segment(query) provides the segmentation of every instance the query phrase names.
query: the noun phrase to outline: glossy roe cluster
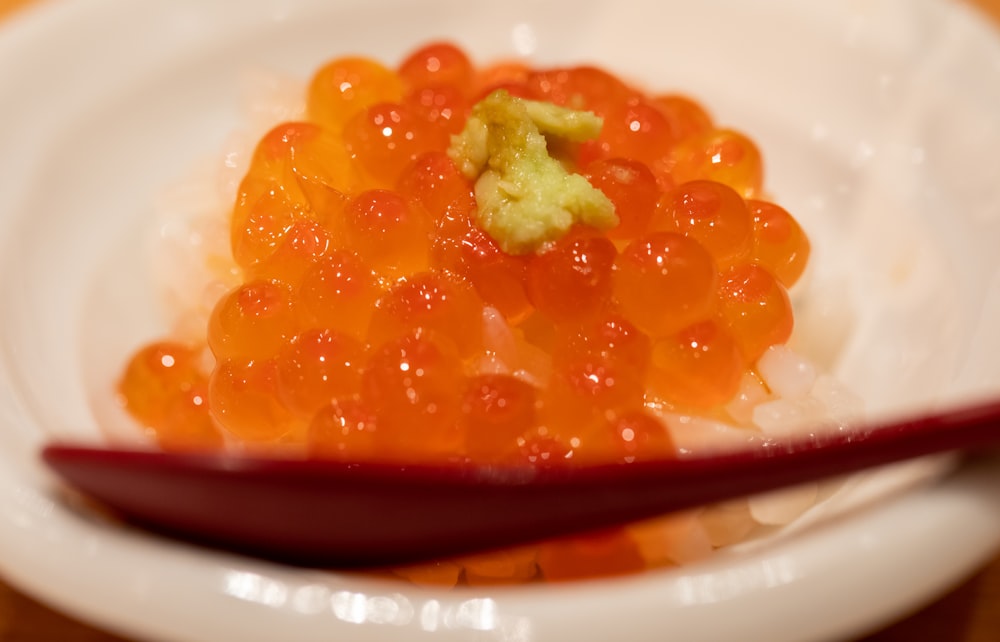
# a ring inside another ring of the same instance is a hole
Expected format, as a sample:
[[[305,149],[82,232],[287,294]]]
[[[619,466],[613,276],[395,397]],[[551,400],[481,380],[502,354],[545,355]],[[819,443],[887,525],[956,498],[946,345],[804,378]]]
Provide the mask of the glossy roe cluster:
[[[699,104],[681,96],[646,93],[595,67],[534,69],[515,62],[475,68],[461,49],[437,42],[414,52],[394,70],[367,58],[337,58],[318,70],[309,84],[307,119],[277,125],[260,140],[231,212],[231,249],[244,281],[217,301],[201,346],[161,341],[142,348],[128,364],[120,388],[127,407],[169,449],[237,447],[278,449],[329,458],[565,465],[581,462],[627,462],[673,454],[669,432],[651,407],[718,416],[766,347],[789,339],[793,316],[786,291],[804,270],[810,246],[798,224],[784,209],[764,199],[760,154],[753,142],[738,132],[717,127]],[[582,142],[548,139],[548,153],[572,173],[581,175],[613,203],[620,224],[604,231],[579,224],[533,253],[509,254],[477,224],[474,186],[445,152],[475,105],[498,88],[514,96],[592,112],[604,120],[598,137]],[[428,581],[437,573],[519,580],[543,573],[549,579],[639,568],[649,563],[636,540],[601,536],[572,545],[590,547],[589,567],[572,547],[535,548],[467,561],[458,567],[422,567],[412,573]]]

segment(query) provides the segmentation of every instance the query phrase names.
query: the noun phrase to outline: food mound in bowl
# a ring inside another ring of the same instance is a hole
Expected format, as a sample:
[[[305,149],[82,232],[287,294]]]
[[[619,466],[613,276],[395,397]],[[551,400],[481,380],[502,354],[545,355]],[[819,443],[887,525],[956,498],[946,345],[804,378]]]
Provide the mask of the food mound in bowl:
[[[126,408],[167,451],[218,449],[308,457],[411,462],[470,462],[493,465],[579,465],[682,456],[715,439],[778,430],[782,411],[823,410],[847,394],[786,346],[794,321],[787,290],[803,275],[810,244],[796,220],[763,192],[761,153],[744,134],[717,127],[699,104],[683,96],[646,93],[596,66],[536,69],[514,61],[476,68],[457,46],[434,42],[410,54],[395,70],[360,56],[332,60],[309,82],[305,118],[277,125],[259,140],[228,216],[232,261],[213,266],[219,282],[232,285],[216,302],[198,337],[173,337],[145,345],[128,362],[118,388]],[[745,537],[761,524],[791,519],[742,501],[606,531],[504,551],[395,570],[414,581],[450,584],[558,579],[624,572],[695,559]],[[798,514],[814,500],[816,489],[790,513]]]

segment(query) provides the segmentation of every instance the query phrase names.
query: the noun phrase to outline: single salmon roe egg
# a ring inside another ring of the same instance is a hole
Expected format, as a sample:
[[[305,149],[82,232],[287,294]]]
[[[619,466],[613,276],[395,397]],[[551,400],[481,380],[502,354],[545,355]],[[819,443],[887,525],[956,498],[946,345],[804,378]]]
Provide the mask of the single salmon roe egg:
[[[403,170],[422,153],[444,147],[446,133],[434,127],[407,106],[399,103],[379,103],[366,108],[344,125],[344,140],[346,148],[374,180],[376,186],[389,187],[394,186]]]
[[[155,428],[155,434],[158,446],[165,451],[179,452],[202,451],[216,451],[223,446],[224,440],[222,434],[211,417],[209,411],[208,380],[204,378],[193,386],[172,398],[167,405],[162,424]]]
[[[311,218],[310,212],[304,207],[289,200],[283,192],[272,188],[262,192],[251,190],[242,195],[233,216],[231,226],[231,244],[234,260],[244,270],[252,268],[254,264],[268,258],[282,242],[286,234],[297,223]]]
[[[288,343],[276,358],[277,386],[279,397],[287,408],[298,415],[307,418],[312,417],[320,407],[334,398],[347,397],[358,393],[360,389],[360,377],[363,364],[364,346],[356,339],[346,334],[326,329],[312,329],[299,334]]]
[[[677,454],[676,446],[667,428],[662,421],[645,410],[635,410],[618,415],[609,423],[611,442],[608,454],[611,460],[627,463],[673,457]]]
[[[459,198],[472,199],[472,183],[464,176],[444,151],[432,151],[421,155],[403,171],[395,190],[404,197],[418,202],[422,205],[433,221],[437,221],[445,214],[447,207]],[[472,200],[472,207],[476,206]]]
[[[605,116],[615,106],[624,102],[636,94],[620,80],[604,70],[591,66],[568,67],[531,72],[525,82],[533,98],[572,108],[592,111],[601,116]]]
[[[526,293],[525,280],[528,257],[510,255],[501,250],[494,239],[469,217],[475,208],[475,202],[470,193],[452,202],[439,219],[431,244],[431,260],[434,267],[446,270],[469,280],[485,303],[496,308],[511,322],[519,322],[533,310]]]
[[[681,141],[691,137],[707,133],[713,129],[713,123],[711,118],[704,108],[695,101],[685,96],[674,94],[669,94],[654,97],[652,101],[669,122],[670,129],[673,133],[675,140]]]
[[[702,135],[690,138],[676,147],[672,156],[672,169],[675,179],[679,182],[702,179],[723,183],[731,187],[744,198],[755,198],[761,193],[763,181],[763,167],[761,155],[756,145],[746,136],[736,131],[725,129],[714,129]]]
[[[284,283],[268,280],[257,280],[238,286],[220,299],[212,312],[208,329],[208,344],[217,359],[263,360],[272,357],[296,334],[298,329],[293,309],[290,288]]]
[[[609,239],[595,230],[584,226],[576,226],[564,236],[555,241],[550,248],[529,257],[527,265],[526,286],[529,299],[537,310],[557,324],[577,322],[596,315],[606,304],[610,297],[612,285],[611,273],[617,251]]]
[[[575,329],[577,323],[565,328],[557,326],[539,312],[534,311],[517,325],[517,336],[527,344],[527,349],[535,352],[537,359],[543,362],[544,366],[541,370],[548,376],[555,348],[558,343],[558,339],[564,331]]]
[[[459,134],[463,128],[471,107],[460,89],[452,85],[438,85],[415,90],[404,97],[403,104],[408,107],[442,137],[446,137]]]
[[[594,160],[615,157],[629,158],[652,166],[667,162],[675,138],[668,121],[655,106],[639,98],[634,98],[626,102],[610,106],[605,110],[603,127],[598,138],[580,144],[579,159],[580,164],[585,166]]]
[[[419,88],[438,85],[451,85],[461,89],[467,88],[473,79],[474,74],[473,65],[463,50],[449,42],[434,42],[417,49],[405,58],[399,66],[398,75],[409,88]]]
[[[642,377],[631,365],[596,354],[575,354],[556,359],[553,365],[552,376],[540,396],[542,420],[553,432],[568,438],[574,447],[579,447],[599,435],[600,427],[610,418],[619,413],[640,408],[643,403],[644,390]],[[581,443],[574,443],[574,438]]]
[[[678,186],[659,201],[658,208],[657,227],[681,233],[698,241],[712,256],[721,270],[749,258],[753,244],[753,221],[744,201],[733,189],[724,184],[705,180],[695,180]]]
[[[578,449],[574,454],[574,460],[585,463],[625,463],[670,458],[676,456],[676,447],[669,432],[663,422],[644,409],[636,409],[618,413],[608,420],[596,439]]]
[[[673,335],[657,340],[652,350],[652,362],[647,381],[649,391],[656,397],[677,406],[699,410],[709,409],[727,401],[737,392],[746,365],[735,339],[727,329],[713,320],[706,320],[688,327]]]
[[[673,232],[655,232],[638,238],[626,247],[616,260],[613,275],[614,295],[623,316],[641,330],[652,336],[666,336],[708,316],[711,311],[718,278],[714,261],[706,249],[695,240]]]
[[[365,336],[375,302],[382,291],[371,268],[354,253],[344,250],[334,250],[320,259],[304,274],[297,292],[302,325],[327,328],[343,332],[360,339]]]
[[[607,158],[588,165],[584,175],[593,186],[601,190],[613,203],[620,222],[618,226],[608,231],[607,236],[613,239],[631,239],[647,231],[661,194],[656,177],[646,165],[638,161],[624,158]]]
[[[307,109],[310,119],[327,126],[334,132],[340,132],[345,124],[354,116],[370,106],[379,103],[400,101],[403,94],[403,84],[397,74],[376,61],[359,57],[335,59],[323,67],[313,76],[308,90]]]
[[[246,270],[246,277],[250,280],[276,280],[294,286],[300,282],[307,271],[328,252],[331,246],[331,235],[316,221],[306,219],[294,223],[285,234],[273,253],[256,263]]]
[[[750,264],[735,267],[723,274],[719,289],[719,312],[735,338],[747,362],[753,363],[772,345],[785,343],[791,335],[793,324],[793,311],[786,291],[768,271],[758,265]]]
[[[373,346],[378,346],[389,340],[421,330],[448,337],[456,346],[462,356],[468,357],[482,350],[483,304],[471,286],[461,279],[441,271],[431,271],[416,274],[401,280],[378,300],[372,316],[368,332],[368,342]]]
[[[358,183],[357,171],[340,137],[317,124],[305,122],[285,122],[271,129],[261,140],[255,150],[246,176],[251,179],[270,179],[287,192],[290,199],[308,206],[319,216],[325,215],[324,207],[329,189],[339,193],[347,193],[354,190]]]
[[[376,434],[379,451],[384,458],[409,460],[446,457],[458,452],[461,446],[461,436],[457,428],[461,402],[457,392],[466,388],[462,364],[456,349],[445,339],[433,339],[425,332],[418,332],[387,342],[373,351],[362,374],[361,400],[375,411],[379,428]]]
[[[362,460],[377,459],[378,451],[376,440],[377,422],[375,414],[356,397],[331,399],[316,412],[307,429],[307,451],[309,455],[317,458]]]
[[[248,442],[275,442],[288,434],[292,428],[291,418],[288,412],[278,400],[276,368],[274,361],[254,361],[220,360],[209,379],[210,414],[215,421],[232,436]]]
[[[352,199],[345,210],[344,227],[346,239],[350,248],[367,259],[374,269],[393,277],[403,276],[428,268],[428,262],[430,223],[425,212],[417,203],[408,201],[396,192],[388,190],[370,190],[361,193]]]
[[[473,104],[499,89],[506,89],[510,95],[521,98],[532,98],[533,94],[527,83],[528,78],[532,72],[531,68],[519,61],[503,61],[479,69],[473,81],[473,88],[472,93],[474,97]]]
[[[200,348],[173,341],[156,341],[145,346],[131,357],[118,386],[120,397],[131,414],[148,427],[156,427],[164,423],[169,407],[177,396],[193,389],[205,378],[200,369]]]
[[[391,572],[418,587],[429,587],[440,589],[453,588],[459,583],[463,569],[460,563],[448,560],[436,560],[431,562],[420,563],[412,565],[392,568]]]
[[[617,575],[639,571],[645,568],[646,564],[635,542],[621,529],[610,530],[547,541],[539,545],[537,563],[541,574],[549,581],[565,581],[597,576]]]
[[[499,550],[460,559],[464,569],[464,579],[469,586],[489,585],[521,583],[532,579],[539,573],[536,561],[537,555],[537,549],[533,545],[523,547]]]
[[[571,358],[575,355],[595,355],[601,358],[627,366],[641,375],[649,363],[651,343],[650,338],[617,312],[608,312],[579,326],[574,331],[563,334],[557,337],[553,353],[557,360],[563,358]]]
[[[747,204],[754,221],[753,248],[751,255],[752,261],[762,266],[777,278],[785,288],[789,288],[796,283],[806,267],[810,253],[810,242],[798,222],[783,208],[771,202],[750,200]]]
[[[536,425],[536,401],[537,393],[535,387],[520,379],[507,374],[484,374],[470,378],[462,398],[461,409],[461,428],[465,442],[465,454],[476,462],[495,462],[509,459],[520,447],[518,441]]]

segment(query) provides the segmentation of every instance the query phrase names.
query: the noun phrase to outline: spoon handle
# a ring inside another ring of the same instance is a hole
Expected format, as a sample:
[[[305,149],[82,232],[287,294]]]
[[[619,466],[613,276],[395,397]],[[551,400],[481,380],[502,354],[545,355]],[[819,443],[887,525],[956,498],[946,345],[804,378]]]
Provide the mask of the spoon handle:
[[[734,453],[615,465],[512,468],[466,465],[447,466],[276,459],[118,450],[54,444],[43,449],[44,460],[74,487],[98,499],[131,520],[162,531],[232,549],[298,563],[348,567],[400,563],[497,547],[619,524],[677,510],[803,483],[934,453],[979,449],[1000,444],[1000,401],[849,432],[822,432],[806,439],[784,442],[772,441]]]

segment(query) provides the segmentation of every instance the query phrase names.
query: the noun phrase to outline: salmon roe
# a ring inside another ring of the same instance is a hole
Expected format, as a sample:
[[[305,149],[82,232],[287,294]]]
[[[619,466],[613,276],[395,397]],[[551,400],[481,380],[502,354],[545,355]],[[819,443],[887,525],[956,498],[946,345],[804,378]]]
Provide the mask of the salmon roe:
[[[336,58],[319,69],[308,84],[304,120],[280,124],[261,137],[228,219],[233,263],[242,280],[216,301],[200,345],[166,339],[146,344],[131,357],[118,386],[123,405],[164,449],[189,450],[238,447],[345,460],[433,461],[524,466],[630,462],[676,456],[664,411],[720,416],[767,347],[788,341],[794,321],[787,291],[803,274],[811,247],[801,227],[785,209],[765,199],[760,152],[748,136],[716,124],[703,106],[681,94],[648,94],[597,66],[535,69],[516,61],[477,67],[456,44],[435,41],[408,54],[395,69],[365,57]],[[480,226],[475,184],[449,153],[450,137],[462,131],[474,104],[499,87],[516,96],[595,113],[604,120],[600,135],[584,142],[551,141],[551,151],[568,171],[582,175],[614,205],[619,224],[604,231],[577,222],[565,233],[528,254],[510,255]],[[414,582],[481,584],[625,573],[670,561],[648,529],[622,528],[397,571]]]

